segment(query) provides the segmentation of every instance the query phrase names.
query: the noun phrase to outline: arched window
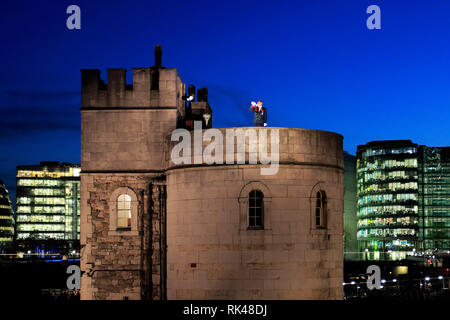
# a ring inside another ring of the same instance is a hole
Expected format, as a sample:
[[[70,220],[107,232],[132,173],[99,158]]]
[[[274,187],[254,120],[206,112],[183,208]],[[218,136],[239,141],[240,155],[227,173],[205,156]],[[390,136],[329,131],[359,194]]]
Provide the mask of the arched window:
[[[238,196],[239,208],[239,228],[240,232],[261,233],[261,232],[268,235],[272,233],[271,216],[271,209],[272,197],[270,189],[263,183],[259,181],[251,181],[244,185],[240,191]]]
[[[135,191],[131,187],[120,186],[111,193],[108,203],[109,213],[109,230],[108,235],[113,236],[119,235],[124,236],[138,236],[138,207],[140,203]]]
[[[122,194],[117,197],[117,228],[131,228],[131,197],[127,194]]]
[[[249,209],[248,216],[248,229],[264,229],[264,214],[263,216],[264,210],[264,196],[262,192],[258,190],[252,190],[249,194],[248,211]]]
[[[321,190],[317,192],[316,197],[315,218],[315,224],[316,228],[326,228],[326,215],[327,211],[326,206],[326,196],[325,192]]]

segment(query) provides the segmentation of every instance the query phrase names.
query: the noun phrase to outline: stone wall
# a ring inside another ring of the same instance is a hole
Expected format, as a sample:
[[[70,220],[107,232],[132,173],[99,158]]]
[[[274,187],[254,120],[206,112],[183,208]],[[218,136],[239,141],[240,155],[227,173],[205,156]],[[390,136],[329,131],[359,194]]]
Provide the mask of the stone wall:
[[[159,69],[149,68],[133,68],[133,82],[130,86],[126,84],[126,69],[107,69],[107,84],[100,78],[100,70],[96,69],[85,69],[81,70],[82,87],[82,108],[142,108],[155,107],[162,108],[173,107],[178,108],[181,113],[184,114],[184,103],[180,94],[185,92],[185,86],[179,77],[177,69],[173,68],[167,69],[163,68]],[[151,88],[152,80],[157,76],[158,88]]]
[[[343,177],[342,136],[333,133],[314,130],[278,128],[280,133],[280,166],[277,175],[261,175],[261,165],[242,164],[238,165],[172,166],[167,172],[168,197],[167,202],[167,269],[167,287],[168,299],[342,299],[343,261],[342,243],[343,229]],[[248,194],[253,188],[264,192],[264,230],[247,230]],[[319,189],[327,193],[327,229],[316,229],[313,223],[315,195]],[[256,130],[272,130],[275,128],[262,128]]]
[[[168,145],[166,141],[168,135],[176,128],[178,119],[185,113],[182,97],[185,91],[185,85],[181,80],[176,69],[154,68],[135,68],[133,72],[133,85],[125,84],[125,69],[108,69],[108,84],[100,80],[100,70],[82,70],[81,143],[81,228],[80,237],[82,249],[81,256],[81,268],[83,272],[81,294],[81,299],[158,299],[165,298],[165,196],[160,197],[158,192],[166,190],[164,173],[167,163],[166,158]],[[133,223],[130,230],[115,230],[112,225],[115,218],[116,193],[123,189],[133,196]],[[153,79],[157,79],[157,88],[152,88]]]
[[[81,224],[81,233],[82,253],[81,268],[85,273],[82,278],[82,299],[160,299],[163,281],[161,271],[165,269],[165,252],[161,255],[161,247],[165,248],[165,243],[161,244],[161,229],[161,224],[165,223],[164,206],[160,211],[161,201],[159,194],[159,186],[164,187],[164,179],[150,175],[127,175],[115,174],[95,175],[83,174],[82,179],[82,201],[84,205]],[[110,198],[114,191],[123,186],[132,189],[137,196],[137,232],[129,231],[111,231],[109,225],[111,217]]]
[[[226,153],[232,153],[235,164],[241,155],[245,159],[245,163],[249,163],[249,159],[254,153],[259,153],[259,149],[252,149],[252,145],[249,138],[246,136],[242,143],[244,147],[242,151],[237,146],[239,141],[234,135],[248,134],[250,132],[255,132],[258,144],[261,134],[266,137],[268,155],[272,152],[278,153],[279,162],[283,164],[299,164],[297,163],[343,168],[343,138],[341,135],[327,131],[296,128],[266,127],[232,127],[228,128],[208,129],[208,131],[214,130],[220,134],[222,138],[220,142],[223,152],[221,158],[222,162],[226,164]],[[196,147],[194,141],[195,135],[192,130],[189,134],[191,139],[191,164],[205,164],[205,160],[200,156],[200,161],[196,160],[198,156],[195,151]],[[177,166],[170,157],[170,152],[166,157],[168,170]],[[272,137],[278,135],[278,139],[274,142],[278,143],[277,148],[272,147]],[[209,144],[214,142],[214,137],[212,142],[207,142],[203,141],[202,146],[203,151]],[[232,148],[228,151],[228,144],[227,133],[229,133]],[[180,142],[176,141],[170,143],[168,150],[172,150],[172,148]],[[198,135],[203,136],[207,130],[203,130]],[[170,141],[170,137],[166,137],[166,141]],[[258,148],[258,146],[253,144],[254,148]],[[186,166],[183,163],[181,167]]]
[[[82,116],[81,164],[83,172],[91,172],[106,171],[113,172],[147,170],[162,171],[165,167],[165,156],[167,152],[167,145],[164,143],[167,135],[171,133],[176,127],[176,110],[83,110]]]
[[[125,83],[125,69],[108,69],[108,84],[103,86],[99,70],[82,70],[81,145],[81,158],[82,172],[95,172],[104,171],[115,172],[147,170],[156,171],[164,169],[165,153],[167,153],[166,137],[175,129],[180,118],[184,116],[185,110],[185,103],[182,99],[185,89],[185,85],[181,80],[176,69],[135,68],[133,72],[133,84],[129,89]],[[151,79],[158,73],[159,83],[158,90],[151,90]]]

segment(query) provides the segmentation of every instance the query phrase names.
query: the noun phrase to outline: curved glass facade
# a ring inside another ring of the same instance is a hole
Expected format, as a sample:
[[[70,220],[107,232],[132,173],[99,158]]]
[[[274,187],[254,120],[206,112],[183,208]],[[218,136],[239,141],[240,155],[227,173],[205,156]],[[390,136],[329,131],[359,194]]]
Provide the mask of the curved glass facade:
[[[412,254],[418,243],[419,216],[418,197],[419,184],[418,163],[418,146],[407,139],[403,141],[375,141],[362,146],[358,146],[357,155],[357,228],[358,250],[362,259],[377,260],[382,259],[391,260],[404,259],[408,254]]]
[[[12,243],[14,234],[14,215],[8,191],[4,184],[0,179],[0,249]]]

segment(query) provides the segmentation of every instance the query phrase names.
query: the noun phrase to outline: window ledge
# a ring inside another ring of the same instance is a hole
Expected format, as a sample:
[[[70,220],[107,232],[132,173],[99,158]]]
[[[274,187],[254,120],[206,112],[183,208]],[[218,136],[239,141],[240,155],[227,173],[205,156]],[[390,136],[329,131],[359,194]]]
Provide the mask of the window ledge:
[[[311,230],[311,234],[324,234],[328,233],[328,229],[326,228],[314,228],[312,229]]]
[[[252,231],[252,230],[254,231],[263,230],[261,231],[265,230],[264,227],[249,227],[246,229]]]
[[[124,229],[110,230],[109,229],[108,235],[111,236],[138,236],[139,234],[140,233],[136,230],[132,230],[128,228],[122,228]]]

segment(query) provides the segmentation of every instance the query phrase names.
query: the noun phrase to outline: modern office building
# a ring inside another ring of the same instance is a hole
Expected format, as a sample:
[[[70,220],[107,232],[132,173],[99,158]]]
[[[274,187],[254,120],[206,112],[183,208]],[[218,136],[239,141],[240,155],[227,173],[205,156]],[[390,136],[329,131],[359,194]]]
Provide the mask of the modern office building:
[[[5,184],[0,179],[0,250],[1,252],[4,248],[12,243],[14,234],[14,214],[8,191]]]
[[[356,194],[357,194],[356,171],[356,156],[350,154],[344,151],[344,240],[343,244],[344,252],[344,260],[358,260],[358,250],[356,234],[357,236],[357,199]]]
[[[52,162],[41,162],[40,165],[17,166],[17,202],[16,240],[28,239],[43,240],[64,240],[70,242],[79,241],[80,225],[80,165],[76,164]]]
[[[419,218],[419,236],[421,240],[420,245],[420,250],[429,253],[437,251],[450,251],[450,147],[422,147],[419,156]]]
[[[436,252],[449,250],[450,233],[450,222],[449,173],[448,148],[432,148],[418,145],[408,140],[396,140],[394,141],[374,141],[358,147],[357,154],[357,203],[358,229],[357,233],[359,258],[372,260],[398,260],[419,252],[432,250]]]

